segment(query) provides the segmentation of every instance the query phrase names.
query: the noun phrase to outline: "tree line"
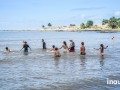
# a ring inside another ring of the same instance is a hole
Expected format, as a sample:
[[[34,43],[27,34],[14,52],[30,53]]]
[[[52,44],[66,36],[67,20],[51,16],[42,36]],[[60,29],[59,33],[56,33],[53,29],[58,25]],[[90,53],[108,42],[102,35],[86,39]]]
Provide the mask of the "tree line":
[[[112,18],[107,19],[103,19],[102,21],[102,25],[106,25],[113,29],[120,28],[120,18],[110,17]],[[81,22],[80,27],[81,29],[90,28],[92,25],[93,27],[94,22],[91,20],[89,20],[89,22],[88,20],[86,24],[82,23]]]
[[[118,28],[120,28],[120,18],[110,17],[112,18],[107,19],[103,19],[102,21],[102,25],[106,25],[113,29]],[[90,28],[94,25],[94,22],[91,20],[89,20],[85,23],[81,23],[80,26],[81,29]],[[47,26],[50,27],[53,25],[50,23],[49,22]],[[68,26],[77,26],[75,24],[71,24]],[[42,24],[42,28],[45,28],[44,24],[43,26]]]

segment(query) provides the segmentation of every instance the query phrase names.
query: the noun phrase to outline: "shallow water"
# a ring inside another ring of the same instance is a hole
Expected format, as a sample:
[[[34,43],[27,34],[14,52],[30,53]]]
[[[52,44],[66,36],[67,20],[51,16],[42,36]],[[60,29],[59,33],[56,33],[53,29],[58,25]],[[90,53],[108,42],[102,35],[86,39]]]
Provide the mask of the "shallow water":
[[[119,62],[120,54],[120,46],[119,44],[120,42],[119,37],[120,39],[120,34],[119,32],[115,33],[110,33],[88,32],[52,32],[30,31],[22,32],[4,31],[0,31],[0,85],[0,90],[119,90],[120,86],[120,85],[107,85],[107,78],[120,80],[120,60]],[[74,53],[70,53],[64,54],[61,49],[60,51],[62,55],[60,58],[53,58],[53,52],[42,51],[41,48],[41,39],[44,38],[47,44],[47,47],[50,48],[53,44],[57,46],[57,47],[61,47],[63,40],[67,41],[68,46],[69,44],[69,40],[72,39],[74,40],[76,47],[76,52]],[[19,51],[22,47],[22,40],[26,40],[31,47],[33,51],[30,51],[28,55],[24,55],[23,52],[19,52]],[[99,51],[94,50],[93,48],[99,48],[100,43],[102,43],[109,46],[105,51],[105,57],[104,59],[100,59],[99,55]],[[79,48],[80,44],[83,40],[85,43],[87,56],[80,56],[79,53]],[[7,46],[15,52],[8,53],[4,53],[4,48]],[[110,39],[114,36],[115,40]]]

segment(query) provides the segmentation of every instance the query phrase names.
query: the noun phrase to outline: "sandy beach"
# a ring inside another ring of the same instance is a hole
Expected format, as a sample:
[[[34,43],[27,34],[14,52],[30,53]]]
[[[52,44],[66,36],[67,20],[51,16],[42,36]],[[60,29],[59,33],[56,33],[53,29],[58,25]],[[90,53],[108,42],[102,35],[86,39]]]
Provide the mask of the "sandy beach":
[[[93,26],[90,28],[81,29],[79,26],[59,26],[53,27],[55,26],[42,28],[38,28],[35,30],[49,31],[120,31],[120,28],[112,29],[109,27],[105,25],[100,25],[96,26]]]

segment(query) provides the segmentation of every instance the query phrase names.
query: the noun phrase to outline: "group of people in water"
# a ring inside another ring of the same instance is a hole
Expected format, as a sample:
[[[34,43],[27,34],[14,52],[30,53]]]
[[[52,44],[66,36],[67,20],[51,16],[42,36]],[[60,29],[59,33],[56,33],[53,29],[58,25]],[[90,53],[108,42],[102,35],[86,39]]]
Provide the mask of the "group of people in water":
[[[70,40],[70,44],[68,47],[66,41],[63,41],[63,45],[59,48],[55,47],[55,45],[52,45],[52,47],[51,51],[55,52],[54,53],[54,57],[60,57],[61,55],[59,51],[59,49],[62,49],[63,47],[63,53],[71,52],[75,52],[75,44],[73,40]],[[107,49],[108,47],[107,45],[106,47],[102,44],[100,44],[100,48],[93,48],[96,50],[100,50],[100,57],[104,57],[104,49]],[[80,51],[80,55],[86,55],[86,49],[84,45],[84,42],[81,42]],[[42,41],[42,47],[43,45],[42,49],[45,50],[47,49],[46,44],[43,38]]]
[[[52,49],[49,50],[54,52],[54,57],[60,57],[61,55],[60,51],[58,50],[63,48],[63,53],[71,52],[69,53],[74,52],[75,52],[75,44],[73,40],[70,40],[70,44],[68,47],[66,41],[63,41],[63,45],[59,48],[55,47],[55,45],[52,45]],[[104,49],[107,49],[108,47],[107,45],[106,47],[102,44],[100,44],[100,48],[93,48],[96,50],[100,50],[100,57],[104,57]],[[24,53],[27,53],[28,52],[28,48],[31,50],[30,46],[28,45],[26,41],[23,41],[22,44],[22,49],[20,51],[23,49],[24,49]],[[84,42],[81,42],[80,51],[80,55],[86,55],[86,49],[84,45]],[[46,43],[44,40],[45,39],[40,40],[42,41],[42,48],[43,50],[47,50]],[[11,52],[11,50],[7,47],[5,48],[7,52]]]

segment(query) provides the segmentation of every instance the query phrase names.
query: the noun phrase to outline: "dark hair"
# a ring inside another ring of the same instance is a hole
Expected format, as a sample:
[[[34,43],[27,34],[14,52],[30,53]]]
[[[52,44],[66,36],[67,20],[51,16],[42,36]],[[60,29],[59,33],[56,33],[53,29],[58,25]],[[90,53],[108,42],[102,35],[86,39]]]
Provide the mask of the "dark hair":
[[[55,49],[56,50],[58,50],[57,46]]]
[[[63,41],[63,45],[64,43],[66,47],[67,45],[66,41]]]
[[[100,44],[100,47],[102,48],[102,52],[104,49],[104,45],[102,44]]]
[[[84,45],[84,42],[81,42],[82,45]]]
[[[42,43],[44,40],[45,39],[42,39]]]
[[[8,47],[4,48],[7,50],[8,50]]]
[[[105,46],[102,44],[99,45],[103,48]]]
[[[55,48],[55,45],[52,45],[53,48]]]
[[[26,44],[28,42],[25,41],[24,43]]]

